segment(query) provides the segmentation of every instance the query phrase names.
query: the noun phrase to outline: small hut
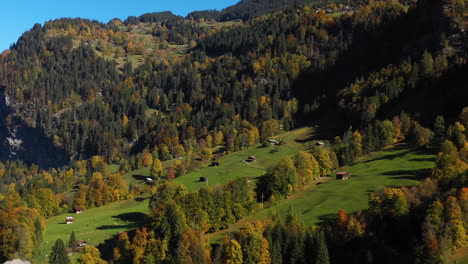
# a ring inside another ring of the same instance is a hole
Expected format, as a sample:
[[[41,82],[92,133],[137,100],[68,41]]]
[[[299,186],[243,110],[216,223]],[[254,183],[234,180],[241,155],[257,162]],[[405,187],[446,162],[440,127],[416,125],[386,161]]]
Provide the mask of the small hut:
[[[277,140],[276,140],[271,139],[267,141],[272,145],[278,145],[279,144]]]
[[[316,144],[315,145],[320,147],[324,147],[325,145],[325,143],[323,142],[316,142]]]
[[[199,180],[201,182],[207,182],[208,181],[208,177],[200,177]]]
[[[75,214],[79,214],[83,212],[84,209],[81,207],[74,207],[74,210]]]
[[[153,185],[154,184],[154,180],[151,178],[145,178],[145,180],[144,180],[147,185]]]
[[[72,217],[66,217],[66,224],[69,224],[74,223],[74,218]]]
[[[350,173],[348,172],[337,172],[336,175],[336,179],[339,180],[344,180],[349,178],[350,177]]]
[[[85,241],[83,240],[77,240],[76,243],[77,248],[82,248],[87,245],[89,244]]]

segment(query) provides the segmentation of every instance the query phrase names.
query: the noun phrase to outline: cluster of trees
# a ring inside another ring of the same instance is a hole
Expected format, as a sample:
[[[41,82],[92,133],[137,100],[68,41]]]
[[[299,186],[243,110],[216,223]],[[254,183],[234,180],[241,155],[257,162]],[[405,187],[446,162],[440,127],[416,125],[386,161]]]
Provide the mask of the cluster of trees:
[[[340,100],[339,105],[350,119],[366,123],[371,121],[378,116],[380,111],[387,105],[393,103],[406,93],[413,90],[417,87],[425,86],[429,90],[428,86],[432,85],[434,79],[443,75],[448,69],[448,67],[456,67],[459,61],[455,60],[449,63],[445,54],[439,54],[433,60],[433,56],[426,51],[422,54],[421,59],[412,63],[411,60],[406,60],[397,67],[392,65],[386,67],[377,72],[370,74],[365,80],[361,78],[346,88],[340,91]]]
[[[72,262],[68,254],[67,247],[62,239],[57,239],[52,249],[51,254],[49,258],[49,264],[68,264],[72,263]],[[103,264],[108,263],[101,258],[101,254],[98,249],[94,247],[89,245],[85,245],[81,250],[81,256],[77,259],[77,263],[82,264],[91,264],[89,263],[98,264]],[[68,249],[72,248],[71,244],[76,241],[71,239],[74,238],[73,232],[68,244]]]
[[[214,188],[209,187],[203,188],[196,192],[186,192],[184,187],[172,181],[169,181],[159,184],[150,202],[151,212],[147,218],[147,228],[143,228],[137,231],[131,241],[127,233],[120,234],[114,249],[113,263],[156,263],[160,261],[186,263],[207,263],[211,258],[211,248],[203,236],[205,232],[213,232],[225,228],[254,211],[256,207],[254,184],[242,177],[223,186]]]
[[[118,172],[105,177],[99,172],[94,172],[88,185],[80,185],[74,197],[74,205],[80,207],[85,208],[89,208],[102,206],[108,203],[126,199],[134,197],[132,193],[129,192],[129,187],[127,183],[121,176]]]
[[[452,75],[467,78],[463,52],[447,56],[437,50],[453,44],[445,37],[458,29],[449,26],[454,20],[459,26],[464,7],[459,1],[440,4],[436,1],[421,1],[406,12],[403,5],[395,1],[377,1],[361,7],[351,14],[334,17],[307,7],[301,7],[258,18],[242,25],[218,30],[208,30],[195,21],[187,21],[168,13],[148,14],[122,22],[116,19],[107,24],[81,19],[63,19],[35,26],[0,56],[0,81],[12,109],[12,116],[16,115],[31,127],[40,127],[44,134],[76,160],[91,158],[87,161],[78,161],[72,167],[45,171],[17,162],[0,163],[0,216],[3,220],[16,219],[0,226],[1,236],[5,238],[0,251],[0,260],[16,256],[29,259],[39,244],[42,231],[42,219],[69,210],[71,206],[92,207],[127,198],[138,192],[117,174],[109,174],[107,163],[119,163],[123,171],[149,166],[153,177],[170,179],[210,163],[213,159],[212,147],[224,145],[228,153],[250,147],[276,134],[282,126],[286,131],[305,119],[300,114],[337,105],[335,94],[347,81],[356,80],[338,94],[347,121],[356,123],[356,128],[333,140],[333,151],[317,148],[283,160],[267,171],[256,190],[243,178],[219,188],[206,188],[190,194],[173,183],[158,184],[152,203],[153,214],[149,218],[149,232],[140,231],[147,242],[123,242],[115,255],[115,262],[125,263],[131,258],[140,261],[147,256],[155,260],[177,258],[176,250],[192,252],[183,255],[184,261],[196,254],[199,261],[209,257],[201,233],[225,228],[253,210],[261,194],[272,200],[292,193],[341,164],[348,164],[363,154],[402,140],[411,140],[418,146],[428,145],[432,137],[443,144],[432,174],[440,189],[427,194],[421,189],[390,189],[371,198],[372,208],[369,218],[356,215],[341,223],[348,239],[327,238],[332,260],[354,245],[363,246],[356,258],[363,261],[375,258],[385,262],[385,256],[393,256],[392,249],[402,249],[388,231],[378,232],[379,225],[406,229],[406,220],[423,219],[421,212],[434,211],[424,239],[411,232],[409,236],[420,242],[421,252],[436,252],[436,258],[443,257],[449,244],[456,248],[461,244],[459,217],[447,213],[458,205],[464,213],[465,194],[459,190],[465,186],[467,155],[467,109],[458,120],[446,129],[443,117],[437,117],[432,132],[403,113],[391,120],[380,121],[403,96],[425,92],[428,86],[431,94]],[[249,254],[250,233],[228,240],[215,254],[217,259],[269,261],[264,239],[252,238],[261,250]],[[287,4],[282,1],[244,1],[220,13],[206,12],[212,17],[251,18],[259,14],[261,6],[265,10]],[[269,239],[270,259],[316,259],[309,251],[277,253],[285,248]],[[168,42],[192,46],[185,56],[155,56],[146,49],[167,46]],[[308,230],[304,236],[281,231],[301,248],[321,244],[319,232]],[[130,62],[118,69],[115,62],[103,58],[113,55],[118,58],[137,54],[142,58],[135,70]],[[148,31],[155,43],[133,36],[133,30]],[[160,162],[182,156],[184,160],[176,162],[164,172]],[[62,194],[78,186],[76,197],[70,199]],[[457,92],[453,100],[463,100],[465,92],[452,85]],[[380,239],[386,243],[373,248],[366,243]],[[313,79],[315,72],[333,77]],[[435,18],[439,19],[431,27],[421,26]],[[380,45],[382,40],[395,39],[387,42],[389,47]],[[146,23],[156,23],[141,29],[136,27]],[[369,255],[374,248],[378,254]]]
[[[252,126],[259,130],[262,140],[270,133],[262,133],[264,127],[273,127],[268,122],[276,122],[288,129],[294,126],[296,115],[303,109],[290,88],[302,72],[324,69],[333,65],[341,53],[348,49],[353,40],[353,30],[362,28],[364,24],[375,24],[388,23],[404,14],[401,4],[384,2],[371,5],[371,10],[378,9],[377,16],[382,16],[380,20],[361,15],[367,10],[358,10],[354,15],[345,15],[337,19],[307,7],[283,12],[264,18],[260,18],[243,26],[229,27],[221,31],[211,30],[208,34],[193,21],[159,18],[162,14],[147,15],[140,17],[149,23],[156,23],[151,34],[174,43],[196,40],[200,44],[188,55],[162,59],[145,54],[143,63],[136,69],[129,63],[119,71],[113,62],[105,60],[100,56],[105,49],[96,52],[96,40],[127,49],[133,49],[129,42],[129,32],[122,32],[122,21],[114,20],[105,25],[85,20],[59,20],[46,23],[43,29],[39,24],[26,33],[2,58],[1,76],[14,111],[32,126],[39,126],[55,145],[63,148],[73,157],[89,157],[97,154],[105,156],[108,161],[126,159],[146,148],[151,149],[164,138],[170,138],[175,142],[164,142],[171,151],[176,152],[171,144],[187,146],[221,130],[227,143],[232,143],[234,151],[252,139],[250,133],[256,134]],[[324,91],[306,89],[310,98],[319,98]],[[76,48],[72,40],[83,41]],[[146,115],[151,107],[151,114],[156,110],[156,115]],[[394,15],[383,15],[385,10]],[[245,127],[252,132],[243,132]]]
[[[432,177],[438,180],[444,190],[449,190],[453,188],[459,189],[465,187],[466,187],[466,172],[468,169],[468,144],[467,140],[468,136],[468,132],[465,128],[468,124],[468,107],[465,107],[461,113],[458,121],[448,127],[444,134],[444,129],[443,122],[435,122],[440,124],[439,129],[443,138],[445,138],[441,145],[441,149],[436,158],[436,165],[432,172]]]
[[[169,241],[176,242],[176,237],[170,237],[178,234],[170,234],[169,229],[174,229],[176,225],[180,227],[189,227],[196,230],[201,230],[213,232],[227,227],[243,217],[249,215],[256,207],[255,184],[244,178],[240,178],[232,181],[223,186],[213,188],[209,187],[203,188],[195,192],[186,192],[182,186],[172,181],[165,182],[158,186],[150,202],[151,213],[148,219],[150,225],[162,238],[166,237]],[[175,214],[177,215],[178,221],[170,220]]]
[[[382,121],[376,120],[359,130],[348,130],[342,137],[336,136],[332,143],[332,148],[336,153],[341,164],[350,164],[360,156],[398,142],[406,142],[416,147],[424,147],[430,144],[436,145],[441,144],[441,153],[438,154],[437,165],[432,174],[440,181],[443,174],[445,178],[453,178],[467,168],[463,164],[466,160],[466,152],[468,151],[467,142],[468,133],[465,127],[468,125],[468,107],[463,108],[458,120],[447,127],[444,116],[440,115],[435,118],[432,130],[424,127],[417,121],[404,112],[390,120],[386,120]],[[456,185],[459,189],[462,185]],[[459,168],[455,170],[452,166]]]
[[[6,165],[0,163],[0,169],[2,185],[0,191],[0,237],[2,237],[2,245],[0,249],[0,261],[14,258],[31,259],[39,258],[42,253],[41,244],[45,226],[44,220],[55,215],[71,211],[74,205],[86,208],[103,205],[107,203],[129,198],[140,193],[140,189],[128,186],[119,173],[109,174],[108,165],[104,161],[103,157],[95,156],[89,160],[76,162],[73,168],[68,168],[44,170],[39,170],[37,166],[27,166],[20,162],[7,162]],[[79,184],[79,187],[74,198],[66,194]]]
[[[331,171],[339,166],[338,160],[336,154],[330,149],[319,147],[314,147],[311,152],[300,151],[293,157],[285,157],[276,165],[269,168],[265,174],[260,179],[257,185],[257,197],[267,200],[275,201],[295,192],[323,176],[327,176]]]
[[[231,237],[226,237],[220,245],[214,252],[213,257],[213,263],[280,263],[316,263],[325,264],[330,263],[329,254],[323,230],[315,227],[307,227],[302,224],[298,215],[292,210],[290,210],[283,221],[277,216],[262,222],[255,222],[246,224],[243,228],[231,235]]]
[[[10,185],[6,194],[0,202],[0,236],[2,239],[2,243],[0,249],[0,261],[4,262],[9,259],[16,258],[29,259],[40,254],[40,247],[45,227],[43,219],[37,209],[26,207],[23,202],[14,185]]]
[[[169,11],[165,11],[163,12],[159,12],[147,13],[142,15],[138,17],[132,16],[128,17],[124,22],[126,24],[138,24],[139,22],[148,23],[158,23],[162,22],[179,20],[183,20],[183,17],[175,15],[171,12]]]
[[[287,9],[298,8],[302,5],[309,5],[315,1],[313,0],[297,0],[293,1],[283,0],[245,0],[226,8],[221,11],[213,10],[194,11],[187,15],[187,19],[201,19],[221,21],[227,21],[239,19],[248,20],[268,14],[274,13],[278,11]],[[340,1],[344,3],[349,3],[352,1]],[[316,5],[323,4],[321,3]]]
[[[362,128],[353,131],[351,128],[341,136],[336,136],[332,142],[332,148],[337,154],[339,161],[343,164],[348,165],[354,161],[359,157],[368,153],[399,142],[406,142],[411,144],[416,147],[424,147],[431,143],[436,143],[441,137],[441,135],[436,135],[428,128],[423,127],[418,121],[414,120],[403,111],[400,115],[394,117],[392,121],[388,120],[375,120]],[[441,124],[443,130],[445,124]]]

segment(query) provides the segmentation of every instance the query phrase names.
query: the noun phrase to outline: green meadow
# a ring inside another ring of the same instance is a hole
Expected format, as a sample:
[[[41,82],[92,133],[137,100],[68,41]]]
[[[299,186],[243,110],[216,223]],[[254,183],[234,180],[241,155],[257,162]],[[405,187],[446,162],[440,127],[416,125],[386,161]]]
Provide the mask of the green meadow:
[[[367,209],[368,203],[368,196],[370,192],[377,191],[385,187],[391,187],[410,186],[419,184],[419,182],[430,174],[430,170],[434,165],[435,155],[427,151],[423,151],[400,147],[396,147],[374,153],[359,160],[352,166],[340,168],[340,170],[351,172],[351,177],[347,180],[337,180],[332,176],[319,184],[301,192],[293,196],[294,199],[289,199],[281,201],[269,208],[258,213],[258,217],[262,219],[270,215],[274,211],[284,216],[291,207],[300,214],[302,219],[306,225],[315,225],[335,218],[338,210],[342,209],[349,213]]]
[[[97,246],[109,239],[113,238],[120,231],[128,231],[136,229],[142,225],[145,217],[149,210],[148,205],[149,199],[131,199],[133,200],[121,201],[97,208],[92,208],[84,211],[80,214],[74,214],[70,213],[57,216],[51,218],[46,221],[46,231],[43,240],[42,248],[43,256],[49,255],[56,240],[60,237],[66,244],[72,231],[74,231],[78,240],[84,240],[93,246]],[[65,224],[65,219],[68,215],[74,217],[74,223],[70,224]]]
[[[224,184],[231,180],[242,177],[252,178],[254,180],[265,173],[266,168],[277,163],[282,158],[286,156],[291,156],[296,154],[299,149],[286,145],[282,145],[282,146],[258,147],[248,149],[230,154],[221,158],[221,164],[216,167],[206,167],[200,170],[192,172],[176,179],[177,182],[186,186],[189,191],[193,191],[207,185],[213,186],[215,185]],[[252,162],[243,162],[250,156],[256,157],[256,161]],[[200,177],[208,177],[208,183],[199,182]]]
[[[246,221],[265,219],[274,212],[283,217],[291,207],[298,212],[306,225],[315,225],[334,219],[338,210],[343,209],[349,213],[367,209],[368,193],[387,187],[408,186],[417,184],[428,175],[434,164],[435,155],[427,150],[416,150],[401,146],[395,147],[373,153],[360,159],[352,166],[339,168],[343,171],[349,171],[352,176],[347,180],[336,180],[333,175],[316,182],[304,190],[293,195],[289,198],[278,202],[272,206],[245,219],[233,226],[230,230],[239,228]],[[131,200],[117,202],[102,207],[89,209],[80,214],[66,214],[50,218],[46,222],[46,229],[43,246],[43,255],[50,254],[51,247],[57,238],[67,241],[71,232],[75,231],[77,239],[87,241],[94,246],[102,245],[107,240],[115,237],[118,231],[128,231],[133,230],[141,226],[148,211],[148,199]],[[285,145],[265,147],[256,147],[233,153],[220,158],[220,165],[216,167],[206,167],[175,179],[179,183],[185,185],[189,191],[194,191],[206,185],[214,186],[226,183],[231,180],[241,177],[248,177],[254,180],[263,175],[267,167],[275,164],[282,158],[286,156],[292,156],[312,142],[313,128],[304,128],[280,134],[276,139],[284,141]],[[145,177],[149,175],[149,167],[127,173],[123,176],[130,184],[142,184]],[[65,224],[65,216],[73,216],[76,221],[72,224]],[[225,230],[211,236],[212,241],[217,239],[229,229]],[[257,161],[249,163],[243,161],[250,156],[255,156]],[[208,177],[208,183],[203,183],[198,180],[201,176]],[[111,171],[116,171],[119,167],[111,167]],[[166,161],[165,167],[173,161]]]
[[[194,191],[204,186],[208,185],[213,186],[223,184],[240,177],[246,177],[251,178],[255,181],[259,176],[263,175],[268,167],[276,164],[282,158],[286,156],[293,156],[299,151],[305,149],[307,144],[311,144],[311,139],[314,135],[314,128],[306,127],[287,132],[285,132],[273,138],[279,141],[284,141],[285,145],[279,145],[267,147],[258,146],[244,150],[232,153],[220,158],[220,165],[216,167],[212,166],[205,167],[175,179],[175,181],[186,186],[188,191]],[[147,167],[126,173],[122,176],[127,182],[135,185],[144,183],[144,178],[149,177],[150,169],[151,168]],[[256,161],[250,163],[242,162],[250,156],[256,157]],[[173,160],[162,162],[165,168],[175,161]],[[208,183],[200,182],[200,177],[208,177]]]

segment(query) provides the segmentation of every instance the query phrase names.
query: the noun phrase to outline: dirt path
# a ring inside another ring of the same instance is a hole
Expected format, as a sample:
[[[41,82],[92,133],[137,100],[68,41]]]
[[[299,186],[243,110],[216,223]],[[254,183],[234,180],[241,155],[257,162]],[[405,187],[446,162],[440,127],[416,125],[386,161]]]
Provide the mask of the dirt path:
[[[242,162],[249,166],[257,169],[266,170],[265,168],[252,165],[251,163],[247,162],[244,160],[242,160]]]

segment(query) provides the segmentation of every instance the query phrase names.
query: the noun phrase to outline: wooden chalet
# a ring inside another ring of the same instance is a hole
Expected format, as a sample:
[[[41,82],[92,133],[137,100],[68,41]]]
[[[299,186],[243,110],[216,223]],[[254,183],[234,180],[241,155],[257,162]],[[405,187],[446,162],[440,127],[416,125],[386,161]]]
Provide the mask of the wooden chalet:
[[[351,176],[349,172],[337,172],[336,175],[336,179],[338,180],[342,180],[349,179],[350,175]]]
[[[77,248],[82,248],[87,245],[89,244],[85,241],[83,240],[77,240],[76,243]]]
[[[72,217],[66,217],[66,224],[69,224],[74,223],[74,218]]]

